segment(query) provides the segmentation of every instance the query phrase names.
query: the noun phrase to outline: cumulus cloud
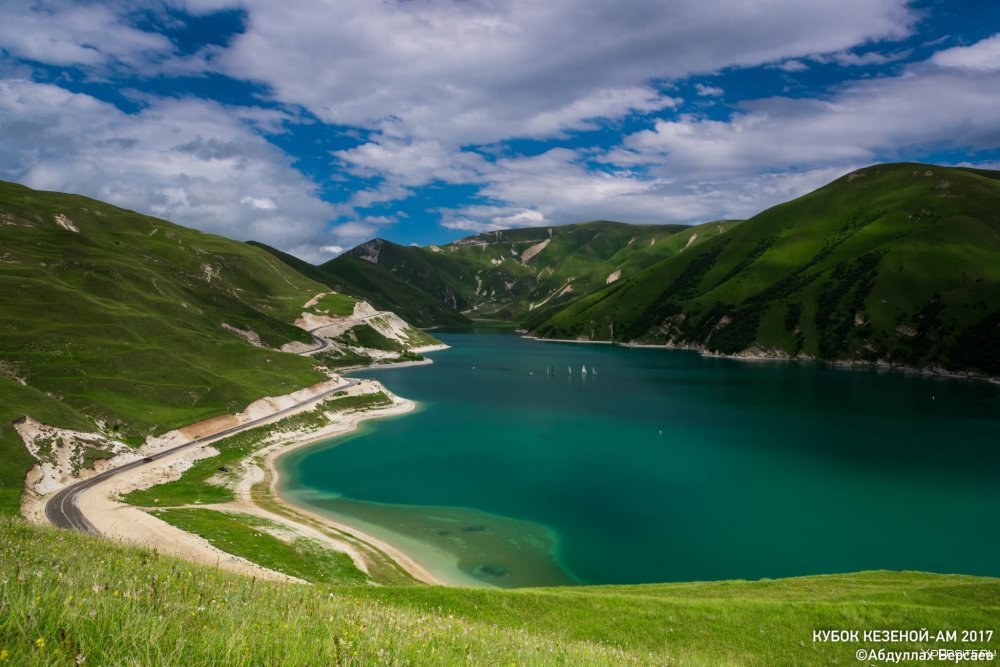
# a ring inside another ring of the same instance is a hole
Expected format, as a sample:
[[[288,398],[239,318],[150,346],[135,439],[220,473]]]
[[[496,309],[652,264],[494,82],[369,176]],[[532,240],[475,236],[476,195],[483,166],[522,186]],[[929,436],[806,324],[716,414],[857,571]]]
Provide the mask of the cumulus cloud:
[[[244,12],[244,28],[228,44],[180,57],[171,41],[133,22],[135,3],[41,0],[5,11],[0,47],[11,58],[80,68],[98,77],[129,70],[140,75],[214,72],[263,85],[265,101],[236,106],[189,98],[165,99],[142,92],[128,94],[142,109],[130,114],[85,95],[21,79],[0,83],[0,174],[36,186],[80,192],[237,238],[255,238],[317,262],[384,231],[402,215],[386,207],[434,184],[474,184],[477,203],[439,211],[445,228],[471,232],[607,218],[643,222],[694,221],[747,215],[816,187],[850,169],[918,147],[987,149],[1000,144],[996,115],[1000,35],[969,46],[950,48],[896,76],[852,82],[808,98],[777,97],[743,102],[730,119],[677,114],[684,101],[669,94],[673,82],[730,68],[765,65],[796,74],[818,63],[874,67],[910,57],[909,52],[864,49],[865,44],[908,36],[918,17],[906,0],[771,0],[767,3],[734,3],[729,0],[628,0],[623,3],[589,3],[585,12],[577,1],[341,0],[320,5],[310,0],[143,0],[142,10],[163,17],[178,10],[196,15],[231,7]],[[293,168],[292,158],[266,139],[291,123],[314,119],[355,130],[359,145],[331,153],[336,176],[359,187],[337,207],[321,200],[318,186]],[[561,140],[583,131],[632,127],[637,115],[660,118],[615,146],[566,148],[580,143],[533,144],[532,154],[521,155],[511,139]],[[710,98],[726,94],[719,86],[696,83],[694,94]],[[3,75],[28,78],[6,63]]]
[[[505,170],[492,178],[497,184],[483,189],[497,203],[473,205],[442,211],[442,225],[449,229],[478,233],[500,229],[563,224],[591,219],[608,219],[644,223],[685,223],[749,217],[769,207],[808,192],[864,164],[848,163],[839,166],[709,180],[674,178],[643,179],[629,172],[596,172],[587,168],[581,155],[571,151],[554,150],[543,156],[513,160],[498,166]]]
[[[973,45],[948,49],[937,53],[932,57],[932,62],[943,67],[957,68],[981,71],[1000,71],[1000,33]]]
[[[522,227],[534,227],[541,226],[547,223],[545,216],[537,210],[505,206],[476,205],[464,207],[459,211],[444,211],[445,215],[442,220],[442,226],[448,229],[466,231],[477,233]]]
[[[783,71],[791,73],[805,71],[809,69],[808,65],[800,60],[792,59],[779,64],[777,67]]]
[[[151,58],[156,58],[174,52],[173,44],[162,35],[138,29],[128,22],[121,8],[97,3],[80,3],[56,0],[44,0],[30,3],[4,3],[4,20],[0,24],[0,47],[11,55],[39,62],[57,65],[107,66],[120,63],[137,67]]]
[[[244,196],[240,201],[240,202],[261,210],[274,210],[278,207],[271,199],[254,197],[248,196]]]
[[[512,137],[546,137],[593,122],[669,106],[673,101],[645,84],[652,79],[671,79],[736,65],[753,65],[812,54],[844,50],[873,39],[900,37],[908,33],[914,19],[904,0],[775,0],[764,5],[723,0],[631,0],[625,3],[593,3],[583,12],[575,0],[500,0],[488,3],[435,0],[372,3],[365,0],[345,0],[325,5],[321,12],[308,0],[243,0],[248,15],[246,30],[212,62],[229,75],[268,84],[276,99],[302,105],[324,121],[379,130],[406,138],[431,139],[448,147],[496,142]]]
[[[241,114],[213,102],[191,99],[161,99],[136,114],[126,114],[115,107],[84,94],[73,94],[57,86],[22,80],[0,80],[0,134],[3,138],[0,166],[1,176],[36,188],[79,193],[237,239],[255,239],[284,249],[318,247],[323,241],[325,224],[336,212],[318,197],[315,185],[291,167],[291,158],[272,145],[240,119]]]
[[[748,101],[730,120],[715,120],[693,115],[657,121],[653,128],[627,136],[620,147],[596,157],[614,168],[598,171],[585,162],[595,157],[585,152],[556,149],[536,157],[499,159],[480,193],[497,203],[492,207],[475,206],[456,209],[444,222],[451,228],[472,230],[498,228],[501,212],[532,208],[543,215],[546,223],[555,224],[590,218],[608,217],[640,222],[687,222],[729,217],[744,218],[777,203],[803,194],[847,172],[893,154],[905,158],[908,150],[919,151],[929,147],[980,150],[1000,146],[1000,123],[994,109],[1000,92],[1000,77],[983,67],[982,54],[993,48],[994,37],[979,44],[941,52],[928,63],[915,64],[896,77],[857,81],[843,86],[827,99],[779,97]],[[948,99],[948,104],[933,104],[937,99]]]
[[[907,150],[930,146],[975,150],[996,147],[1000,141],[1000,123],[995,112],[1000,86],[1000,78],[989,72],[958,72],[917,65],[897,77],[858,81],[845,86],[829,99],[771,98],[742,103],[743,110],[725,122],[690,115],[656,122],[654,128],[633,134],[625,138],[622,148],[611,152],[605,159],[620,166],[651,165],[655,171],[714,178],[772,170],[877,161],[880,155],[903,155]]]
[[[432,140],[404,140],[391,137],[380,136],[376,139],[351,149],[338,151],[333,154],[351,173],[363,177],[382,177],[391,181],[397,188],[397,192],[402,194],[405,187],[422,185],[435,181],[450,183],[462,183],[477,179],[485,167],[485,160],[477,153],[446,148],[440,142]]]

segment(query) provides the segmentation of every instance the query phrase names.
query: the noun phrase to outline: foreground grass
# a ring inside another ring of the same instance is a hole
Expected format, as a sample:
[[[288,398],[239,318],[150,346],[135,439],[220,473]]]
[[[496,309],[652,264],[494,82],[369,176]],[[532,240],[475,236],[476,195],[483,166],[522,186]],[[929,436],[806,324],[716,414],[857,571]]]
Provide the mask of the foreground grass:
[[[651,656],[620,651],[609,647],[490,626],[440,612],[430,614],[359,597],[364,587],[333,587],[267,583],[160,556],[148,550],[121,546],[70,532],[34,527],[18,520],[0,519],[0,654],[12,665],[74,664],[78,656],[96,665],[233,665],[512,664],[632,664],[652,662]]]
[[[183,508],[153,511],[156,517],[185,531],[199,535],[223,551],[245,558],[270,569],[314,583],[364,583],[367,577],[357,568],[349,556],[309,539],[287,535],[278,524],[255,516],[242,513],[229,513],[206,509]]]
[[[72,664],[78,654],[90,665],[250,665],[487,664],[491,665],[606,664],[731,665],[854,664],[857,645],[812,643],[813,629],[992,629],[1000,615],[1000,579],[880,572],[769,581],[567,588],[514,591],[431,587],[311,586],[262,582],[70,532],[31,526],[20,520],[0,519],[0,654],[15,665]],[[880,644],[874,648],[913,649],[913,645]],[[996,638],[977,647],[1000,649]]]

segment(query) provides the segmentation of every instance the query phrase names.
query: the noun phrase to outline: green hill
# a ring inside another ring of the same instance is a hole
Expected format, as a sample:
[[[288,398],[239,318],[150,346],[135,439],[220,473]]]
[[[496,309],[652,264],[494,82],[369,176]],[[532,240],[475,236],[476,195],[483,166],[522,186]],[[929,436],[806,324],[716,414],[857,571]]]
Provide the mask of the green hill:
[[[976,642],[833,643],[812,641],[814,630],[846,629],[951,630],[991,628],[1000,612],[1000,580],[967,576],[879,572],[762,581],[561,588],[511,591],[413,586],[277,584],[245,577],[76,533],[32,526],[21,520],[0,518],[0,661],[14,665],[157,665],[455,665],[807,665],[858,664],[854,654],[860,647],[890,651],[949,648],[997,648],[999,640]]]
[[[272,250],[274,254],[300,272],[346,293],[366,299],[378,307],[390,308],[420,325],[454,325],[476,320],[496,320],[519,324],[544,320],[543,313],[552,313],[579,298],[644,269],[691,246],[696,245],[736,225],[733,221],[710,223],[694,228],[677,225],[631,225],[619,222],[595,221],[571,225],[489,232],[441,246],[417,247],[399,245],[383,239],[371,240],[316,268]]]
[[[284,342],[312,340],[308,333],[292,325],[308,300],[327,288],[302,276],[260,249],[78,196],[36,191],[16,184],[0,184],[0,392],[0,511],[15,511],[30,460],[10,422],[28,414],[56,426],[107,433],[135,445],[148,436],[211,416],[239,410],[262,396],[283,394],[325,379],[309,359],[276,351]]]
[[[366,300],[379,310],[390,310],[415,326],[454,325],[468,324],[470,320],[425,292],[406,283],[384,268],[349,256],[342,256],[320,266],[316,266],[266,245],[251,241],[250,243],[267,251],[301,274],[342,293]]]
[[[939,366],[954,371],[1000,375],[1000,190],[1000,172],[910,164],[890,164],[861,169],[796,200],[768,209],[728,232],[576,302],[531,327],[541,337],[628,341],[692,347],[718,353],[882,362],[915,367]]]

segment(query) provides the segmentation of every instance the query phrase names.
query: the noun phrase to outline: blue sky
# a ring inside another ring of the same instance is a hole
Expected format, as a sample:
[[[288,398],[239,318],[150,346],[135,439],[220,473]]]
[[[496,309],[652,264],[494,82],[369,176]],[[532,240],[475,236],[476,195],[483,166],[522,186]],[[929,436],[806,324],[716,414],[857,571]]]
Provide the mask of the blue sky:
[[[471,233],[506,227],[552,225],[601,218],[640,223],[689,223],[748,216],[872,162],[906,160],[1000,167],[1000,3],[992,0],[906,2],[902,0],[590,0],[336,0],[134,0],[127,2],[25,2],[7,6],[0,32],[0,177],[40,188],[81,193],[233,238],[260,240],[319,263],[375,235],[403,243],[442,243]]]

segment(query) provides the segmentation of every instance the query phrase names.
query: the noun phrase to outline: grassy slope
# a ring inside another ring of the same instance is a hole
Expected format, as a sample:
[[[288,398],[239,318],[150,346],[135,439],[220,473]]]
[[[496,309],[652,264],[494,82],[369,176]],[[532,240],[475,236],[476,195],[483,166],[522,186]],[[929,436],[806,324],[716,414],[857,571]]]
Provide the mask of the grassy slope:
[[[300,272],[335,289],[367,300],[378,308],[391,310],[419,326],[469,324],[469,318],[514,322],[539,321],[577,298],[603,288],[614,271],[628,277],[683,249],[692,238],[695,246],[736,225],[732,220],[692,228],[676,225],[631,225],[603,220],[572,225],[490,232],[438,247],[406,247],[376,238],[318,267],[261,245]],[[520,258],[524,251],[549,238],[549,245],[525,263]]]
[[[392,311],[407,321],[417,326],[446,325],[460,325],[469,323],[468,319],[423,291],[404,282],[387,270],[354,257],[342,256],[320,266],[316,266],[263,244],[250,242],[254,246],[264,249],[300,273],[335,290],[366,300],[378,309]]]
[[[367,257],[398,278],[471,317],[519,322],[543,305],[551,309],[603,287],[615,271],[627,276],[674,254],[684,246],[692,234],[689,228],[677,225],[634,225],[605,221],[594,221],[572,225],[491,232],[463,239],[441,247],[404,247],[379,239],[364,244],[348,252],[343,262]],[[694,242],[699,243],[732,225],[728,222],[704,226]],[[548,245],[525,262],[521,257],[527,250],[548,239]]]
[[[234,665],[351,664],[658,664],[713,665],[857,664],[853,654],[860,645],[812,643],[814,629],[946,629],[991,628],[1000,610],[1000,581],[992,578],[880,572],[767,581],[502,591],[450,589],[425,586],[391,587],[276,584],[257,581],[75,533],[31,526],[19,520],[0,519],[0,610],[0,653],[13,665],[71,664],[78,654],[90,664]],[[975,646],[997,650],[1000,638],[988,643],[948,645],[953,648]],[[920,648],[910,643],[873,646],[892,650]]]
[[[251,346],[221,324],[255,332],[269,347],[310,337],[291,323],[308,300],[324,288],[258,249],[78,196],[36,191],[18,185],[0,182],[0,358],[0,376],[11,388],[0,401],[0,451],[4,459],[0,508],[10,511],[15,487],[19,493],[29,463],[9,422],[26,414],[59,426],[95,431],[95,419],[103,420],[118,437],[137,445],[148,434],[242,408],[262,396],[283,394],[324,379],[308,359]],[[63,215],[79,232],[68,231],[57,223]],[[14,377],[27,381],[27,389],[7,380]]]
[[[278,524],[256,516],[240,513],[232,513],[199,508],[153,510],[155,516],[187,532],[199,535],[221,550],[245,558],[263,566],[311,582],[338,583],[363,583],[367,578],[355,565],[347,554],[333,550],[310,539],[302,538],[289,538]]]
[[[1000,314],[1000,222],[995,213],[1000,203],[1000,182],[995,173],[912,164],[877,165],[844,177],[808,195],[758,214],[726,235],[664,261],[633,277],[576,303],[533,327],[542,336],[669,342],[703,345],[716,352],[737,353],[753,346],[826,358],[886,359],[912,365],[943,364],[951,368],[1000,373],[1000,339],[996,335]]]

